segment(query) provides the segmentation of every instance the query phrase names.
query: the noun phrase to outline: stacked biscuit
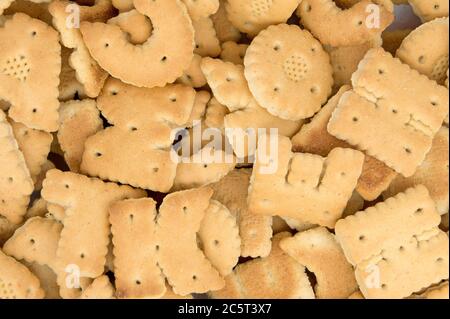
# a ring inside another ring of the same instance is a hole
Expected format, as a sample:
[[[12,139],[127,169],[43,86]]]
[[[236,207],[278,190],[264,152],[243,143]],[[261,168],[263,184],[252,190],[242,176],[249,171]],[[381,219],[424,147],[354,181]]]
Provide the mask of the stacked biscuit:
[[[448,221],[449,201],[448,0],[439,0],[105,0],[0,0],[0,298],[192,298],[194,294],[206,294],[211,298],[448,298],[449,256]],[[388,26],[398,22],[394,10],[400,3],[416,15],[418,27],[394,30]]]

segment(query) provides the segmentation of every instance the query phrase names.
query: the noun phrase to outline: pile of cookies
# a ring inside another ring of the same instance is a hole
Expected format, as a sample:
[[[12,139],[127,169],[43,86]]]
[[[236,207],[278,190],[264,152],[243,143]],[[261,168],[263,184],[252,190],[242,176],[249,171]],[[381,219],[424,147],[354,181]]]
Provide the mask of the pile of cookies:
[[[449,298],[449,240],[448,235],[449,183],[448,75],[449,45],[449,0],[0,0],[0,298],[194,298],[203,293],[210,298]],[[418,23],[410,29],[392,27],[400,22],[396,10],[408,8]]]

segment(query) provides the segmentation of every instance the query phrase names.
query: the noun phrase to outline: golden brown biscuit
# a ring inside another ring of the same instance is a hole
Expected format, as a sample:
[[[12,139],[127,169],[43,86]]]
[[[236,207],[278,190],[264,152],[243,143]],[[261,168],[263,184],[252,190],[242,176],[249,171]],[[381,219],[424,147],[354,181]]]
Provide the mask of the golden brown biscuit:
[[[333,234],[328,231],[325,227],[319,227],[298,233],[295,236],[284,239],[280,243],[281,250],[283,250],[298,262],[303,265],[316,275],[317,283],[315,287],[316,297],[328,299],[333,298],[345,298],[357,289],[357,285],[352,265],[346,259],[341,247]]]
[[[291,236],[289,233],[284,232],[274,236],[271,252],[269,256],[252,260],[238,265],[233,272],[233,273],[226,277],[226,286],[221,290],[209,294],[212,298],[229,299],[275,299],[279,298],[284,299],[314,299],[314,293],[308,278],[305,272],[305,267],[297,262],[280,248],[280,241]]]
[[[272,229],[272,219],[270,216],[258,215],[248,209],[247,198],[251,174],[251,169],[236,169],[231,172],[220,181],[209,186],[215,191],[212,198],[225,205],[236,218],[239,229],[239,234],[241,238],[241,255],[244,257],[265,257],[269,255],[271,247]]]
[[[335,109],[344,93],[351,89],[349,86],[343,86],[313,118],[310,122],[304,125],[300,130],[292,139],[293,151],[298,152],[304,152],[316,154],[323,156],[327,156],[330,151],[337,147],[342,147],[347,148],[352,147],[347,143],[331,135],[327,130],[327,125]],[[371,156],[366,155],[364,161],[363,168],[356,189],[361,196],[366,200],[371,201],[376,199],[389,185],[396,175],[395,171],[387,166],[382,162]]]
[[[58,39],[58,33],[45,23],[21,13],[17,13],[11,19],[6,22],[4,27],[0,29],[0,55],[3,59],[0,65],[0,98],[12,103],[8,114],[14,121],[22,123],[31,128],[52,132],[58,130],[58,110],[59,106],[58,97],[59,74],[61,70],[61,49]]]
[[[0,273],[0,299],[40,299],[44,298],[44,292],[40,286],[39,278],[32,274],[28,268],[18,262],[13,258],[6,255],[0,249],[0,266],[2,270]]]
[[[389,187],[382,195],[386,198],[390,197],[409,188],[419,184],[426,186],[430,194],[436,205],[438,212],[442,215],[448,213],[449,209],[449,137],[449,129],[443,126],[434,137],[432,146],[424,161],[412,176],[407,178],[399,175],[392,181]]]
[[[250,210],[256,214],[289,217],[310,223],[317,224],[333,228],[337,220],[341,217],[347,203],[353,192],[361,172],[364,156],[361,152],[350,149],[338,148],[333,149],[326,158],[316,155],[304,153],[295,153],[291,151],[292,145],[288,138],[276,135],[273,140],[278,144],[275,150],[270,150],[271,154],[258,154],[253,170],[248,200]],[[257,148],[262,148],[265,141],[261,138]],[[284,198],[281,203],[279,198]],[[265,140],[271,140],[270,136]]]

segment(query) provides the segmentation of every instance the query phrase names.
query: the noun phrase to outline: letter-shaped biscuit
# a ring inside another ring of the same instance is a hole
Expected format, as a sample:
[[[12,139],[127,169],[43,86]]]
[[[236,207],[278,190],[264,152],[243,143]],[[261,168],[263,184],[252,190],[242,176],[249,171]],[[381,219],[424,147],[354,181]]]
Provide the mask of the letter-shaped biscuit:
[[[344,140],[383,162],[406,177],[413,175],[418,166],[422,163],[431,146],[433,137],[440,128],[444,119],[448,113],[448,90],[427,78],[381,49],[371,49],[360,63],[358,70],[352,75],[353,91],[347,92],[342,96],[328,124],[328,132],[340,139]]]
[[[324,46],[324,48],[329,54],[331,64],[333,68],[333,75],[334,83],[333,88],[335,92],[344,85],[348,85],[351,84],[351,75],[357,70],[359,63],[364,57],[368,50],[372,48],[380,47],[382,43],[381,37],[377,37],[372,40],[359,45],[334,47],[328,46]]]
[[[46,163],[53,137],[51,133],[29,128],[23,124],[9,120],[14,133],[15,138],[23,155],[33,181],[36,183],[39,175],[41,172],[42,166]]]
[[[145,42],[151,35],[153,28],[151,23],[149,19],[145,16],[138,12],[137,10],[133,9],[133,10],[122,13],[115,17],[108,20],[108,24],[118,25],[124,32],[126,32],[130,42],[134,44],[141,44]]]
[[[235,169],[218,182],[210,186],[214,191],[213,199],[218,201],[225,205],[236,218],[239,228],[239,234],[241,238],[241,255],[244,257],[266,257],[270,254],[272,231],[271,225],[273,219],[269,216],[255,214],[248,210],[247,197],[250,181],[251,173],[251,169]]]
[[[157,253],[156,225],[154,220],[157,214],[155,201],[149,198],[143,199],[133,199],[121,201],[114,204],[110,207],[110,216],[112,239],[114,246],[114,271],[116,280],[117,298],[158,298],[164,295],[166,291],[165,280],[157,263],[156,257]]]
[[[24,214],[25,214],[29,203],[30,196],[33,191],[33,183],[22,152],[19,150],[18,145],[14,137],[13,131],[5,116],[4,112],[0,110],[0,215],[5,216],[9,222],[16,224],[20,223]]]
[[[230,62],[224,62],[219,59],[213,59],[208,57],[202,59],[201,68],[205,76],[207,81],[213,92],[214,96],[218,102],[228,107],[232,111],[243,108],[251,102],[253,98],[244,75],[244,70],[243,66],[234,64]]]
[[[112,0],[112,5],[116,8],[121,12],[126,12],[131,10],[134,8],[133,1],[134,0]]]
[[[384,250],[381,254],[361,263],[356,266],[355,274],[361,291],[365,298],[369,299],[373,298],[378,299],[384,298],[388,299],[398,299],[408,297],[413,293],[420,291],[431,285],[436,284],[449,277],[449,239],[447,234],[437,229],[433,229],[427,236],[412,238],[407,242],[392,248]]]
[[[2,245],[13,235],[15,231],[20,225],[21,224],[15,224],[10,222],[6,217],[2,216],[0,216],[0,246],[4,246]]]
[[[239,236],[239,229],[236,223],[236,217],[230,213],[227,207],[215,200],[211,200],[210,204],[204,217],[198,235],[205,255],[223,277],[231,273],[238,262],[239,257],[241,253],[241,240]]]
[[[405,243],[414,236],[417,236],[428,230],[438,226],[441,220],[440,216],[437,212],[433,200],[431,199],[427,190],[423,185],[419,185],[409,189],[374,206],[338,221],[335,228],[337,238],[343,248],[347,258],[353,265],[355,265],[378,254],[383,250],[391,248],[398,248],[403,243]]]
[[[125,84],[116,79],[111,78],[107,82],[101,94],[97,100],[98,108],[113,126],[100,131],[87,139],[80,170],[92,176],[97,176],[101,178],[155,191],[168,192],[172,186],[176,171],[177,162],[170,157],[170,149],[173,142],[172,129],[185,126],[189,121],[195,101],[195,90],[189,87],[181,85],[169,85],[163,88],[139,88]]]
[[[74,49],[69,58],[69,64],[75,71],[77,80],[83,85],[86,95],[93,98],[98,95],[108,75],[91,56],[83,40],[80,30],[79,23],[85,21],[104,21],[113,16],[114,10],[110,0],[95,0],[94,6],[82,5],[78,5],[77,3],[65,0],[58,0],[49,4],[49,11],[53,18],[53,24],[60,34],[62,43],[66,48]]]
[[[42,195],[47,202],[62,206],[65,210],[64,225],[58,247],[57,254],[59,261],[63,267],[74,264],[79,267],[81,277],[96,278],[103,274],[108,250],[110,228],[108,219],[109,213],[108,208],[114,202],[126,198],[135,198],[145,196],[145,191],[135,190],[128,186],[122,186],[112,183],[105,183],[97,179],[91,179],[85,176],[69,172],[62,172],[58,170],[52,170],[47,173],[47,177],[43,184]]]
[[[157,256],[159,265],[162,269],[169,283],[173,288],[174,292],[181,295],[186,295],[190,293],[204,293],[208,291],[221,289],[224,285],[223,279],[197,246],[197,233],[200,229],[202,221],[209,205],[212,194],[212,190],[208,188],[201,188],[169,194],[164,200],[159,210],[157,221],[158,226],[156,231],[157,235]]]
[[[368,0],[363,0],[358,2],[350,8],[344,10],[340,8],[331,0],[303,0],[297,11],[303,25],[307,28],[325,45],[338,46],[346,46],[362,44],[376,37],[381,35],[382,31],[395,19],[391,9],[379,4],[374,4],[378,1]]]
[[[2,250],[9,255],[19,260],[24,260],[30,263],[35,262],[52,268],[55,272],[58,271],[58,265],[56,256],[56,252],[62,228],[62,224],[52,219],[40,217],[32,217],[22,226],[17,230],[14,234],[5,244]]]
[[[297,233],[295,236],[284,239],[280,242],[280,248],[297,261],[315,274],[317,281],[315,289],[316,297],[325,299],[336,298],[346,298],[358,288],[355,277],[353,267],[346,259],[342,249],[332,233],[331,233],[324,227],[318,227],[306,231]]]
[[[249,209],[256,214],[275,215],[297,219],[302,221],[334,228],[335,223],[341,216],[354,190],[361,172],[364,156],[361,152],[350,149],[336,148],[331,151],[327,158],[305,153],[292,153],[290,140],[286,137],[278,136],[278,146],[274,150],[267,147],[271,155],[264,153],[262,138],[258,144],[258,152],[256,162],[253,169],[252,182],[249,191]],[[264,169],[269,163],[277,168],[273,174],[265,174]]]
[[[426,76],[440,84],[444,84],[447,77],[446,73],[449,65],[449,17],[444,18],[439,18],[424,24],[414,30],[404,39],[395,55],[402,61]]]
[[[292,138],[293,150],[296,152],[302,152],[316,154],[322,156],[327,156],[332,149],[337,147],[348,148],[354,148],[347,143],[331,135],[327,130],[327,125],[340,99],[344,93],[350,90],[350,86],[343,86],[312,119],[309,123],[305,124],[297,134]],[[379,197],[382,192],[386,189],[397,174],[395,171],[382,162],[371,156],[366,155],[364,161],[363,169],[356,188],[357,192],[367,201],[372,201]]]
[[[66,283],[66,266],[57,256],[57,250],[63,225],[56,219],[39,217],[31,218],[15,232],[15,234],[4,244],[4,251],[25,264],[41,279],[41,286],[47,284],[46,295],[46,299],[55,293],[63,298],[78,298],[81,293],[80,289],[68,287]],[[81,289],[90,283],[90,279],[81,277],[80,282]],[[60,286],[56,290],[54,286]]]
[[[0,99],[7,100],[11,105],[9,115],[14,121],[22,123],[31,128],[52,132],[58,130],[58,110],[59,106],[58,97],[59,76],[61,69],[61,49],[58,39],[58,33],[42,21],[33,19],[22,13],[18,13],[5,23],[4,27],[0,29],[0,78]]]
[[[149,17],[154,28],[152,35],[146,42],[138,47],[128,42],[120,27],[101,23],[81,22],[81,33],[90,53],[100,66],[113,76],[120,79],[124,82],[140,87],[161,87],[176,80],[189,65],[193,57],[194,43],[194,32],[191,21],[185,7],[177,0],[152,1],[142,0],[134,0],[135,8],[141,13]],[[167,45],[168,38],[172,41],[171,45]]]
[[[449,212],[449,208],[449,131],[448,127],[443,126],[436,135],[433,140],[432,148],[426,157],[423,163],[419,166],[414,175],[408,178],[399,175],[392,181],[387,191],[382,194],[385,199],[416,185],[421,184],[427,187],[439,213],[443,215]]]

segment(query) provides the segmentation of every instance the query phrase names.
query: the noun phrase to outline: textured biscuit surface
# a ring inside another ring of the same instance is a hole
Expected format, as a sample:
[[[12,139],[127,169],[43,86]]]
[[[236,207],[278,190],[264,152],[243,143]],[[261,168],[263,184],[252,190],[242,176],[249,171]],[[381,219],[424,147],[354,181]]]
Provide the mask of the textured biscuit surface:
[[[252,37],[256,35],[261,31],[265,29],[269,26],[286,22],[295,10],[300,2],[300,0],[228,0],[226,6],[227,15],[232,24],[242,32],[247,34]]]
[[[93,22],[98,21],[105,21],[111,17],[114,12],[110,0],[99,0],[95,2],[93,6],[80,4],[73,2],[64,0],[60,0],[51,2],[48,9],[52,17],[53,26],[60,32],[62,44],[66,47],[74,50],[70,53],[69,60],[69,64],[75,71],[76,78],[82,85],[87,96],[94,98],[98,95],[108,75],[91,56],[83,40],[78,23],[89,21]],[[79,12],[79,21],[76,20]]]
[[[172,130],[178,127],[183,128],[189,121],[194,105],[196,93],[194,89],[183,85],[169,85],[163,88],[138,88],[121,82],[115,79],[109,79],[97,101],[98,108],[109,122],[114,125],[98,132],[87,139],[81,165],[81,171],[90,175],[146,189],[165,192],[169,191],[175,178],[177,162],[171,159],[170,148],[173,141]]]
[[[79,265],[81,277],[95,278],[103,274],[108,247],[110,230],[108,218],[109,213],[108,208],[113,202],[126,198],[144,197],[145,192],[126,186],[122,186],[112,183],[105,183],[97,179],[91,179],[85,176],[69,172],[62,172],[58,170],[52,170],[47,173],[47,177],[43,184],[42,196],[46,201],[63,207],[65,211],[64,225],[58,247],[57,255],[64,267],[71,264]]]
[[[449,273],[449,242],[448,235],[441,231],[437,230],[427,238],[412,238],[401,246],[384,250],[380,255],[376,256],[370,260],[363,262],[356,267],[355,274],[361,290],[365,297],[378,299],[383,298],[391,298],[395,299],[404,298],[433,284],[437,284],[444,279],[448,279]]]
[[[232,274],[225,278],[226,284],[222,290],[210,293],[211,298],[232,299],[275,299],[279,298],[286,299],[314,299],[314,293],[306,274],[304,266],[297,262],[280,248],[280,241],[291,236],[288,232],[283,232],[274,236],[271,252],[269,256],[252,260],[241,264],[236,267]]]
[[[134,5],[137,11],[150,18],[153,25],[153,32],[150,38],[136,50],[136,46],[129,42],[122,34],[120,27],[97,22],[95,23],[83,22],[80,29],[85,43],[90,53],[103,69],[116,78],[139,87],[148,87],[163,86],[176,80],[192,60],[194,47],[194,30],[190,19],[185,7],[177,0],[153,1],[135,0]],[[178,39],[170,46],[166,46],[166,39]],[[143,69],[142,65],[148,66]]]
[[[448,90],[425,77],[393,57],[382,49],[372,49],[367,54],[352,77],[353,91],[348,92],[343,95],[328,125],[328,132],[340,139],[344,140],[383,162],[406,177],[411,176],[424,159],[426,154],[431,148],[432,139],[439,129],[448,112]],[[391,143],[384,143],[387,139]]]
[[[87,287],[83,291],[80,297],[82,299],[114,299],[115,293],[114,288],[109,279],[106,275],[104,275],[97,278]]]
[[[211,262],[213,266],[217,269],[222,276],[225,276],[232,272],[233,269],[236,265],[241,254],[241,241],[239,235],[239,229],[236,223],[236,217],[230,213],[228,209],[218,201],[212,200],[211,201],[201,225],[198,235],[205,255]]]
[[[367,0],[359,1],[348,9],[341,9],[332,0],[303,0],[297,11],[302,24],[307,28],[324,44],[335,46],[344,46],[357,45],[369,41],[380,34],[394,19],[393,13],[387,8],[382,5],[376,4],[377,1]]]
[[[274,153],[266,156],[263,160],[257,158],[253,171],[248,201],[250,210],[257,214],[274,215],[289,217],[303,221],[333,228],[336,222],[341,216],[348,200],[351,196],[361,172],[364,157],[361,152],[350,149],[336,148],[331,151],[327,158],[305,153],[292,153],[289,138],[279,136],[277,150],[269,150]],[[275,163],[275,172],[271,174],[265,174],[262,168],[268,164],[263,162]],[[262,148],[261,139],[257,147]],[[283,202],[279,201],[280,196],[284,198]]]
[[[50,148],[53,138],[52,134],[47,132],[29,128],[23,124],[9,120],[14,133],[14,136],[23,155],[32,179],[34,183],[36,183],[43,166],[46,163]]]
[[[449,2],[445,0],[435,0],[431,1],[423,0],[408,0],[409,4],[411,5],[413,9],[415,14],[419,16],[424,22],[432,20],[439,17],[444,17],[449,15]]]
[[[449,19],[448,18],[439,18],[431,21],[420,26],[411,32],[402,42],[395,55],[405,63],[431,79],[443,84],[447,77],[446,73],[448,69],[449,49]]]
[[[342,86],[351,84],[351,76],[357,69],[359,63],[364,57],[369,49],[381,46],[382,41],[379,36],[374,39],[358,45],[333,47],[329,46],[324,46],[330,57],[330,61],[333,68],[334,90],[338,89]]]
[[[272,217],[256,214],[248,209],[247,198],[251,174],[251,169],[235,169],[218,182],[209,186],[215,191],[212,198],[224,204],[237,219],[241,241],[241,255],[244,257],[265,257],[270,253],[271,247],[272,227],[271,229]]]
[[[211,16],[212,21],[213,21],[216,32],[218,38],[221,43],[229,41],[237,41],[241,38],[241,34],[237,28],[229,21],[225,7],[227,0],[219,0],[220,5],[216,13]]]
[[[432,299],[449,299],[449,284],[448,280],[447,280],[436,286],[433,286],[429,288],[422,293],[418,295],[417,294],[417,298]]]
[[[208,188],[196,189],[172,193],[165,198],[163,203],[160,207],[157,222],[158,226],[156,230],[157,242],[158,247],[157,252],[158,263],[172,288],[174,292],[180,295],[186,295],[192,293],[204,293],[208,291],[221,289],[224,285],[224,280],[198,247],[196,237],[207,209],[209,205],[212,194],[212,190]]]
[[[386,198],[394,195],[416,185],[421,184],[427,187],[431,197],[434,201],[438,212],[442,215],[448,213],[449,209],[449,131],[447,127],[442,127],[434,137],[432,147],[430,151],[423,162],[412,176],[407,178],[399,175],[393,180],[389,187],[382,195]]]
[[[309,123],[305,124],[296,135],[292,137],[293,150],[297,152],[303,152],[315,154],[322,156],[327,156],[332,149],[338,147],[348,148],[352,146],[345,142],[334,137],[327,130],[327,125],[333,112],[338,104],[340,99],[344,93],[350,90],[350,86],[343,86],[312,119]],[[363,168],[356,189],[361,196],[366,200],[371,201],[376,199],[389,185],[396,175],[395,171],[387,166],[382,162],[371,156],[366,155],[364,161]]]
[[[22,13],[18,13],[11,19],[6,22],[4,27],[0,29],[0,68],[0,98],[12,103],[8,115],[17,122],[21,122],[31,128],[52,132],[58,130],[58,110],[59,106],[58,95],[59,76],[61,69],[61,48],[58,41],[58,33],[41,20],[33,19]]]
[[[41,265],[45,265],[51,268],[55,271],[58,271],[58,263],[56,255],[56,251],[62,228],[62,225],[58,222],[54,220],[41,217],[32,217],[22,226],[17,230],[14,234],[5,244],[3,248],[4,252],[13,257],[19,260],[24,260],[31,263],[35,262]]]
[[[81,101],[69,101],[61,104],[60,113],[60,127],[57,134],[58,141],[62,151],[63,151],[65,160],[72,172],[79,172],[83,154],[85,149],[85,143],[88,138],[103,128],[103,124],[101,119],[99,110],[97,108],[94,100],[86,99]]]
[[[22,152],[20,151],[11,126],[8,122],[3,111],[0,110],[0,199],[0,215],[4,216],[11,222],[15,224],[20,223],[29,203],[30,195],[33,191],[33,183]]]
[[[346,218],[338,221],[335,228],[337,237],[345,253],[348,260],[354,265],[369,258],[378,254],[383,250],[397,248],[404,242],[406,242],[414,236],[418,236],[428,230],[438,226],[440,222],[440,216],[437,212],[433,201],[430,197],[426,188],[422,185],[417,186],[375,205]]]
[[[250,90],[258,103],[272,114],[287,120],[297,120],[310,117],[316,113],[331,93],[331,88],[333,83],[332,70],[329,57],[320,44],[307,30],[303,30],[294,25],[281,24],[268,27],[258,35],[252,42],[247,50],[244,61],[245,69],[245,76],[248,82]]]
[[[213,14],[216,13],[219,8],[219,0],[181,0],[186,6],[187,9],[192,20],[197,20],[201,18],[205,18],[208,17]]]
[[[114,246],[114,271],[116,280],[115,283],[117,290],[117,297],[122,298],[160,298],[166,291],[165,280],[157,264],[156,253],[156,225],[154,221],[157,213],[156,208],[156,203],[151,199],[142,199],[126,200],[113,204],[110,209],[110,216],[112,239]]]
[[[298,262],[306,267],[315,274],[317,281],[315,292],[317,298],[346,298],[357,289],[357,285],[352,265],[347,261],[343,252],[339,244],[331,233],[325,227],[319,227],[298,233],[293,237],[281,240],[280,246],[283,250]]]

